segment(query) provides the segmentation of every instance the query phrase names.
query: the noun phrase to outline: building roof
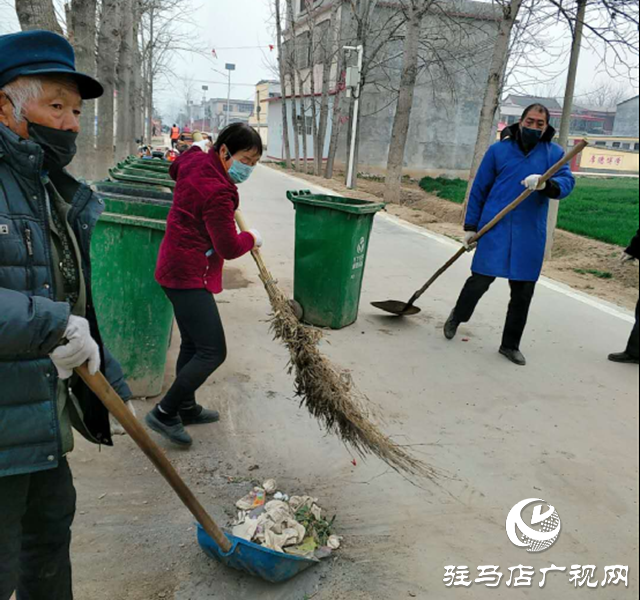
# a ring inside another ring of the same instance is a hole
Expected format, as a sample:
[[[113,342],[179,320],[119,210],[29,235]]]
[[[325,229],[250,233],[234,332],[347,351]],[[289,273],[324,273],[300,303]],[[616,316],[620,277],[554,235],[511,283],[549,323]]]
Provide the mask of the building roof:
[[[533,104],[541,104],[552,110],[562,110],[562,107],[556,98],[548,98],[532,96],[520,96],[511,94],[504,102],[510,102],[525,109]]]
[[[640,99],[640,95],[637,95],[633,97],[625,101],[624,101],[617,105],[620,106],[621,106],[628,103],[638,99],[639,97]]]

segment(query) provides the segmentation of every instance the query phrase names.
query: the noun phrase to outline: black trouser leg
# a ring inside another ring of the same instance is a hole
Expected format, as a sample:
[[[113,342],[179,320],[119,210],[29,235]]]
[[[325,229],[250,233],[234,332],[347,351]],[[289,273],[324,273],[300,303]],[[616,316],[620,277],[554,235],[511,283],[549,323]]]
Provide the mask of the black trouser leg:
[[[15,586],[18,600],[73,600],[70,553],[71,530],[76,508],[76,494],[71,473],[67,461],[63,460],[57,469],[17,477],[0,478],[0,569],[0,600],[9,600]]]
[[[178,376],[182,371],[195,357],[197,353],[197,346],[190,336],[187,328],[178,324],[181,336],[181,347],[177,363],[176,376]],[[185,398],[181,406],[181,410],[187,410],[196,406],[196,396],[194,392],[191,396]]]
[[[187,338],[183,363],[179,367],[179,372],[174,383],[161,403],[162,410],[170,416],[176,416],[181,409],[189,408],[189,402],[194,402],[196,392],[225,361],[227,356],[226,340],[224,330],[218,309],[212,294],[204,290],[164,290],[173,305],[176,317],[183,339]],[[195,346],[195,354],[187,361],[192,351],[192,346]]]
[[[511,299],[504,332],[502,345],[507,349],[514,350],[520,350],[520,346],[528,320],[530,308],[533,299],[536,286],[536,282],[510,281],[511,293]]]
[[[636,308],[636,322],[634,328],[630,337],[627,349],[627,353],[634,358],[640,358],[640,300]]]
[[[471,320],[479,302],[489,289],[494,282],[496,278],[482,275],[474,273],[466,282],[454,311],[454,317],[460,323],[466,323]]]

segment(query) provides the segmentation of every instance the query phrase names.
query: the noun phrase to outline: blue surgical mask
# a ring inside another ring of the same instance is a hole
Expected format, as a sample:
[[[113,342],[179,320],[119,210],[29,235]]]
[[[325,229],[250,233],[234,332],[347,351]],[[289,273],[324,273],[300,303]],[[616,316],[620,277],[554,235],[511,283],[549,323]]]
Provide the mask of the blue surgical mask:
[[[229,175],[233,182],[237,184],[241,184],[247,181],[250,177],[254,171],[255,167],[250,166],[236,160],[233,163],[229,170]]]

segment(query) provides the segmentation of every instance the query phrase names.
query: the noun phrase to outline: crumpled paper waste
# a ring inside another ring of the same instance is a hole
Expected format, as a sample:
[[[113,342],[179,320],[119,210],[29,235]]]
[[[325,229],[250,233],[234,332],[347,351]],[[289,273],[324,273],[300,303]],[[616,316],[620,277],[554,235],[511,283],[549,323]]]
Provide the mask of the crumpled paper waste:
[[[236,506],[239,510],[237,518],[233,525],[232,532],[234,536],[260,545],[274,551],[317,560],[327,558],[340,548],[342,538],[332,534],[328,539],[324,536],[332,525],[324,521],[322,531],[322,535],[318,536],[314,519],[320,522],[323,518],[323,512],[316,498],[309,496],[294,496],[290,498],[281,492],[276,493],[277,487],[275,480],[266,480],[262,488],[256,488],[246,496],[237,502]],[[301,510],[304,515],[304,522],[309,525],[309,532],[295,517]],[[325,545],[320,547],[319,538]],[[269,501],[269,496],[276,498]]]

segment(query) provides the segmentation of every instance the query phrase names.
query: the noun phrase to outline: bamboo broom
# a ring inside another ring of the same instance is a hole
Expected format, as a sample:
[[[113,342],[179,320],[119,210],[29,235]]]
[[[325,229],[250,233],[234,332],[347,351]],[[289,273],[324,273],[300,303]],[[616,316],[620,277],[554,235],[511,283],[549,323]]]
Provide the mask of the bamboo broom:
[[[280,289],[267,267],[260,251],[256,249],[252,253],[273,309],[272,328],[275,339],[285,344],[290,354],[290,373],[295,373],[296,394],[314,417],[319,420],[328,433],[333,433],[365,459],[367,455],[375,455],[395,470],[432,479],[436,477],[436,471],[412,455],[382,432],[370,419],[371,413],[367,406],[369,402],[365,395],[356,388],[349,377],[321,354],[318,345],[322,337],[321,332],[300,322],[290,302]],[[242,214],[238,211],[235,216],[240,230],[246,232],[249,228]]]

